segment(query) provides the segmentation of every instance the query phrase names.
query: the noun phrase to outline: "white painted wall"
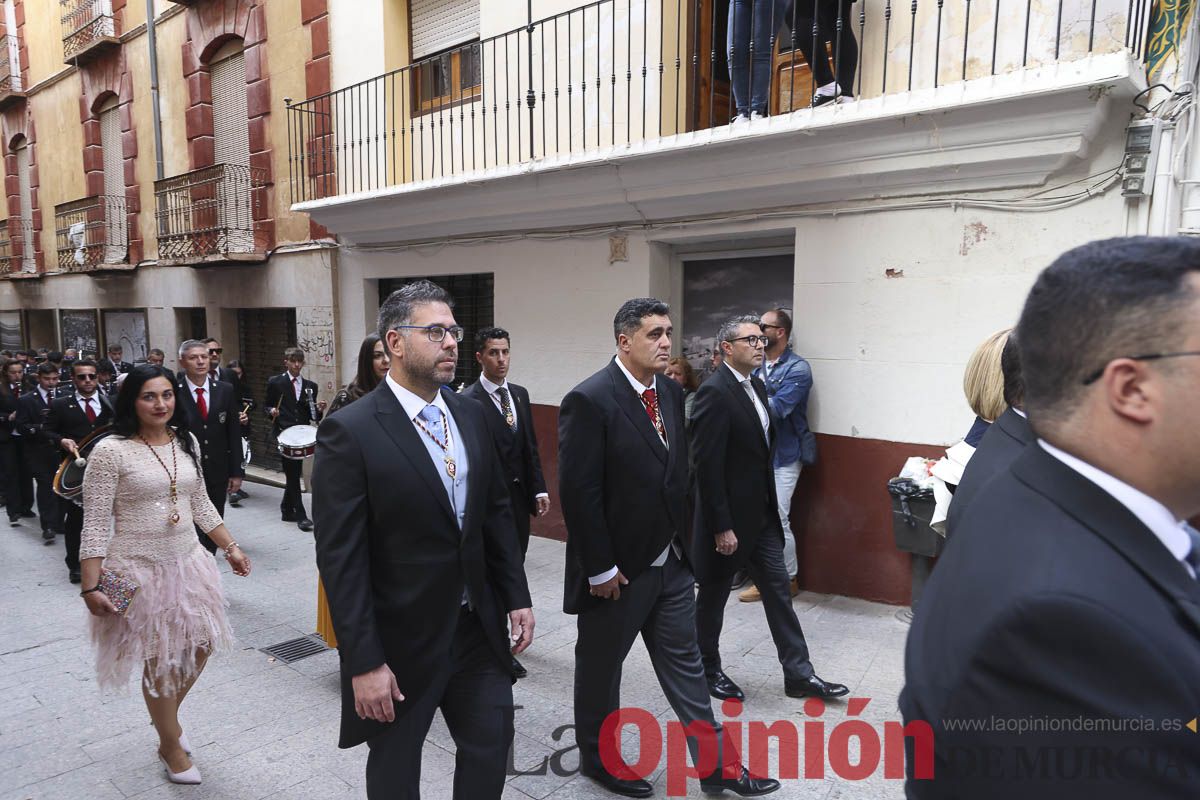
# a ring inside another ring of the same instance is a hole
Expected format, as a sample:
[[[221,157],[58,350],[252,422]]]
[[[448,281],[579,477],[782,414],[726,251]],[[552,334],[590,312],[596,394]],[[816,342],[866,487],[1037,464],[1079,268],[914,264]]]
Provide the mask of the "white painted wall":
[[[330,42],[332,63],[331,70],[331,86],[336,90],[383,74],[386,70],[385,53],[384,0],[329,0]]]

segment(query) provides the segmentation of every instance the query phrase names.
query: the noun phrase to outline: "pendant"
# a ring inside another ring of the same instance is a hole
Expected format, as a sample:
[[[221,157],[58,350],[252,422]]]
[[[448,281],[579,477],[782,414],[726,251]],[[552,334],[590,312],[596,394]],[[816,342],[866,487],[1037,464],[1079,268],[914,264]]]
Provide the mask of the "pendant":
[[[168,518],[170,524],[174,525],[179,523],[181,517],[178,511],[173,511]]]
[[[444,457],[445,468],[448,476],[453,480],[456,474],[456,464],[453,458],[446,454]]]

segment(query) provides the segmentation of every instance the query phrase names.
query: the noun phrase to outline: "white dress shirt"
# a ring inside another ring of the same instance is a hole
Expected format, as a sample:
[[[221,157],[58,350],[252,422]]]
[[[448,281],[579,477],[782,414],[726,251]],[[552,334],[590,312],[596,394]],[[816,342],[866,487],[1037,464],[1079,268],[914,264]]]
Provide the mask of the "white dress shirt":
[[[520,425],[517,422],[516,404],[514,395],[506,379],[502,384],[495,384],[482,374],[479,381],[497,408],[503,415],[503,406],[502,401],[497,392],[501,388],[505,389],[509,398],[510,408],[514,416],[514,423]],[[548,492],[537,493],[534,499],[549,498]]]
[[[85,397],[80,393],[76,391],[76,399],[82,410],[86,413],[90,404],[97,417],[102,413],[103,407],[99,400],[99,392],[94,393],[90,398]]]
[[[621,371],[629,381],[630,385],[639,396],[647,389],[654,389],[657,398],[656,375],[652,376],[651,384],[646,385],[637,380],[625,367],[619,357],[614,360]],[[618,572],[618,568],[615,564],[613,567],[598,575],[589,577],[589,584],[593,586],[602,584],[613,578]],[[673,537],[671,542],[652,563],[651,567],[660,567],[664,565],[671,549],[675,546],[677,557],[681,557],[677,546]],[[660,441],[669,448],[666,439],[660,434]],[[661,405],[659,413],[661,418]]]
[[[1186,521],[1177,519],[1169,509],[1157,500],[1113,476],[1039,438],[1038,443],[1047,452],[1069,467],[1101,488],[1124,506],[1148,528],[1192,576],[1197,576],[1185,559],[1191,550],[1191,539],[1184,527]]]
[[[749,376],[743,375],[729,363],[729,360],[723,363],[728,367],[745,391],[752,403],[758,415],[764,438],[769,439],[769,415],[766,409],[761,402],[753,388],[752,382]]]
[[[211,390],[209,385],[210,381],[206,380],[204,385],[197,385],[192,382],[189,375],[185,380],[195,403],[198,399],[197,390],[203,389],[205,393],[205,407],[211,409],[212,398],[211,397]]]

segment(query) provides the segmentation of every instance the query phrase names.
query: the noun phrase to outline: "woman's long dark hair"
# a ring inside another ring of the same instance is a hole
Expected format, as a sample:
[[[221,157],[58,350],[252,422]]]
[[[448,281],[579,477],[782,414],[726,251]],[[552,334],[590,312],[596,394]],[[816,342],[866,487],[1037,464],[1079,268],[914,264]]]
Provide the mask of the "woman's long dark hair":
[[[347,388],[348,393],[357,398],[363,396],[376,388],[380,382],[373,367],[375,345],[381,341],[379,335],[375,333],[369,333],[362,342],[358,356],[356,376],[353,381]]]
[[[176,397],[174,412],[167,425],[175,431],[181,448],[188,454],[199,469],[197,454],[193,445],[186,414],[178,398],[181,390],[173,374],[164,367],[146,363],[137,366],[128,373],[123,381],[115,403],[113,428],[114,432],[126,438],[132,438],[138,434],[140,425],[136,411],[136,401],[146,383],[155,378],[165,378],[171,385]]]

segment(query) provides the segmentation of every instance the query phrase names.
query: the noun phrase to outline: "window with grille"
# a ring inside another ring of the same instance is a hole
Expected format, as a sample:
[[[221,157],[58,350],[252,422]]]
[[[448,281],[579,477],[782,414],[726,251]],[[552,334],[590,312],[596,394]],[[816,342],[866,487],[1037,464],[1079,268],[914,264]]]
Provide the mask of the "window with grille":
[[[494,325],[494,273],[479,273],[473,274],[442,276],[428,276],[424,278],[446,290],[454,300],[453,314],[458,324],[464,328],[464,338],[460,344],[453,388],[457,389],[477,381],[482,371],[472,354],[474,334],[477,330]],[[381,305],[393,291],[422,278],[416,277],[384,279],[379,281],[379,299]]]
[[[410,26],[412,41],[412,92],[414,112],[425,113],[479,98],[481,91],[481,57],[479,39],[479,0],[410,0]]]
[[[19,195],[19,231],[22,239],[21,262],[21,272],[36,272],[35,248],[32,211],[31,158],[27,140],[21,136],[13,145],[13,150],[16,157]]]
[[[101,107],[99,114],[101,144],[103,159],[104,196],[102,200],[100,220],[102,241],[104,248],[103,263],[113,264],[125,262],[127,254],[126,245],[127,241],[124,196],[124,162],[119,109],[117,99],[113,97]]]

